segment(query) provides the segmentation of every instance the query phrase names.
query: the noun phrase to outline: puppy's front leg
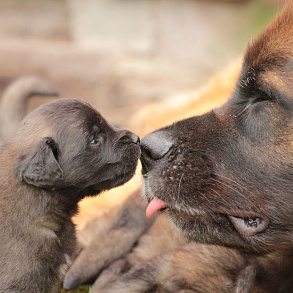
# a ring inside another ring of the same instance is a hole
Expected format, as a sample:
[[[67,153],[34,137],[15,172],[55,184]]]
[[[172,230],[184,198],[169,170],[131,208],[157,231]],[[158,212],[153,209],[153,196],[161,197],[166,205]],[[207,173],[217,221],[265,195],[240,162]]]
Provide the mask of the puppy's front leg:
[[[236,289],[235,292],[238,293],[247,293],[252,292],[252,289],[255,282],[256,274],[256,266],[255,264],[251,264],[244,268],[240,273],[237,279]]]
[[[75,261],[65,277],[64,283],[63,285],[64,289],[73,289],[80,285],[94,280],[101,271],[117,259],[121,258],[130,251],[134,244],[150,225],[153,221],[148,219],[145,215],[145,206],[138,192],[128,198],[116,217],[108,230],[103,233],[98,235],[80,254]]]
[[[137,243],[133,248],[130,253],[126,255],[121,259],[113,263],[102,272],[99,276],[96,282],[95,289],[102,288],[118,279],[124,274],[128,272],[131,268],[135,267],[139,264],[147,261],[152,258],[156,255],[165,251],[169,251],[181,247],[189,241],[178,233],[173,230],[170,226],[170,221],[162,214],[157,217],[152,225],[139,239]],[[159,293],[164,293],[160,291]]]
[[[147,261],[139,264],[133,268],[116,281],[101,288],[101,284],[98,279],[92,288],[92,293],[142,293],[149,292],[188,293],[192,292],[209,293],[213,292],[222,293],[230,293],[235,291],[235,274],[241,270],[244,264],[242,257],[235,250],[211,245],[207,246],[199,244],[193,242],[181,248],[171,250],[158,254]],[[224,260],[229,258],[229,264]]]

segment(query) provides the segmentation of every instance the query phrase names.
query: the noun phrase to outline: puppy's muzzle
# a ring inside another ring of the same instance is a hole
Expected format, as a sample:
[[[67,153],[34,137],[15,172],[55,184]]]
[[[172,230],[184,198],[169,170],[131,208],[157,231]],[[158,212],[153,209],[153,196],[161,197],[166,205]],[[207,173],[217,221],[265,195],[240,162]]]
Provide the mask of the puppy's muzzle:
[[[147,173],[153,168],[154,164],[157,160],[162,159],[170,150],[173,147],[174,143],[172,139],[168,138],[163,134],[159,132],[155,132],[148,135],[141,140],[141,160],[143,168],[143,174]]]
[[[139,136],[134,133],[131,132],[126,130],[122,130],[120,135],[119,142],[122,143],[120,142],[128,144],[129,143],[133,143],[138,145],[140,143],[140,139]]]

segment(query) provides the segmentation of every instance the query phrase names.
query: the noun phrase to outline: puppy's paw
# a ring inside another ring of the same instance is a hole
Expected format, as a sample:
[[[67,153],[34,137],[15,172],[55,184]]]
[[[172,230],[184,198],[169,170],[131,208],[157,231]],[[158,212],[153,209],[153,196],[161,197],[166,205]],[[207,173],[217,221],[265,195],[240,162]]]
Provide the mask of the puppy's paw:
[[[92,288],[92,293],[139,293],[152,292],[161,293],[165,292],[172,293],[188,293],[195,292],[208,293],[212,292],[225,293],[234,292],[235,286],[235,275],[232,273],[242,269],[243,261],[240,255],[233,250],[221,247],[212,246],[206,246],[194,243],[190,243],[182,247],[160,253],[144,262],[132,267],[129,271],[113,282],[114,278],[106,285],[98,279],[94,284]],[[224,258],[229,259],[229,264],[223,262]],[[229,270],[222,269],[228,266]]]
[[[88,246],[87,245],[74,262],[65,277],[64,284],[64,289],[71,289],[75,288],[79,285],[91,282],[93,280],[106,268],[112,263],[129,253],[135,243],[148,228],[152,224],[153,220],[148,219],[145,215],[145,206],[138,193],[135,193],[126,200],[126,201],[108,229],[94,237]]]
[[[177,271],[172,271],[175,269],[174,264],[175,259],[179,256],[180,249],[176,249],[159,254],[145,261],[140,263],[133,267],[127,272],[119,277],[120,270],[117,275],[113,271],[117,271],[117,264],[119,268],[122,263],[125,269],[125,262],[120,262],[114,263],[112,269],[110,265],[105,274],[109,276],[109,270],[113,272],[110,275],[106,283],[104,278],[102,273],[101,277],[103,279],[98,278],[92,287],[92,293],[126,293],[130,292],[134,293],[155,292],[164,293],[162,292],[178,293],[181,289],[184,290],[184,286],[181,288],[174,284],[174,273],[177,279],[181,278],[177,275]],[[133,260],[133,255],[128,258]],[[126,267],[130,265],[128,262]],[[183,260],[180,258],[179,262]]]
[[[118,260],[113,263],[100,274],[94,285],[94,290],[98,291],[105,287],[109,284],[111,284],[117,280],[125,273],[130,270],[130,265],[127,261],[126,259],[122,259]]]

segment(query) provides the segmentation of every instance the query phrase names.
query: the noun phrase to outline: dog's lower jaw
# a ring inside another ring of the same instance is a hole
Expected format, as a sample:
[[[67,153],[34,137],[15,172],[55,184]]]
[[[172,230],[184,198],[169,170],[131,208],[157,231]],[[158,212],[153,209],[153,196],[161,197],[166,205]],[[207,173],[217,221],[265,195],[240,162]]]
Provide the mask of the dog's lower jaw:
[[[237,249],[254,255],[260,255],[268,253],[275,250],[278,246],[275,244],[267,245],[266,240],[266,232],[261,230],[267,228],[268,222],[263,222],[262,227],[258,227],[255,229],[260,229],[259,234],[253,230],[256,233],[252,235],[245,235],[239,232],[229,218],[229,215],[218,213],[211,213],[200,211],[197,214],[175,209],[171,207],[161,211],[167,214],[170,218],[175,230],[179,230],[189,239],[201,243],[224,246]],[[249,221],[243,218],[238,221]]]

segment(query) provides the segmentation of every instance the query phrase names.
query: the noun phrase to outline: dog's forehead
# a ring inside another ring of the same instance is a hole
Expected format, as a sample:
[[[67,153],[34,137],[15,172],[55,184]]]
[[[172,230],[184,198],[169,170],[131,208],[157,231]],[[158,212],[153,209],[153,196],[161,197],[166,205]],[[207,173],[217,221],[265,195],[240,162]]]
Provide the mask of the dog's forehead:
[[[257,76],[257,87],[265,91],[276,91],[287,97],[292,97],[292,90],[293,80],[292,76],[293,64],[293,1],[288,1],[283,10],[273,22],[261,33],[257,39],[248,46],[244,59],[240,80],[241,83],[246,85],[250,82],[254,82]]]
[[[289,61],[293,59],[293,1],[288,1],[283,10],[269,26],[261,33],[257,39],[248,46],[245,58],[246,63],[251,67],[265,70],[274,67],[282,66]]]

